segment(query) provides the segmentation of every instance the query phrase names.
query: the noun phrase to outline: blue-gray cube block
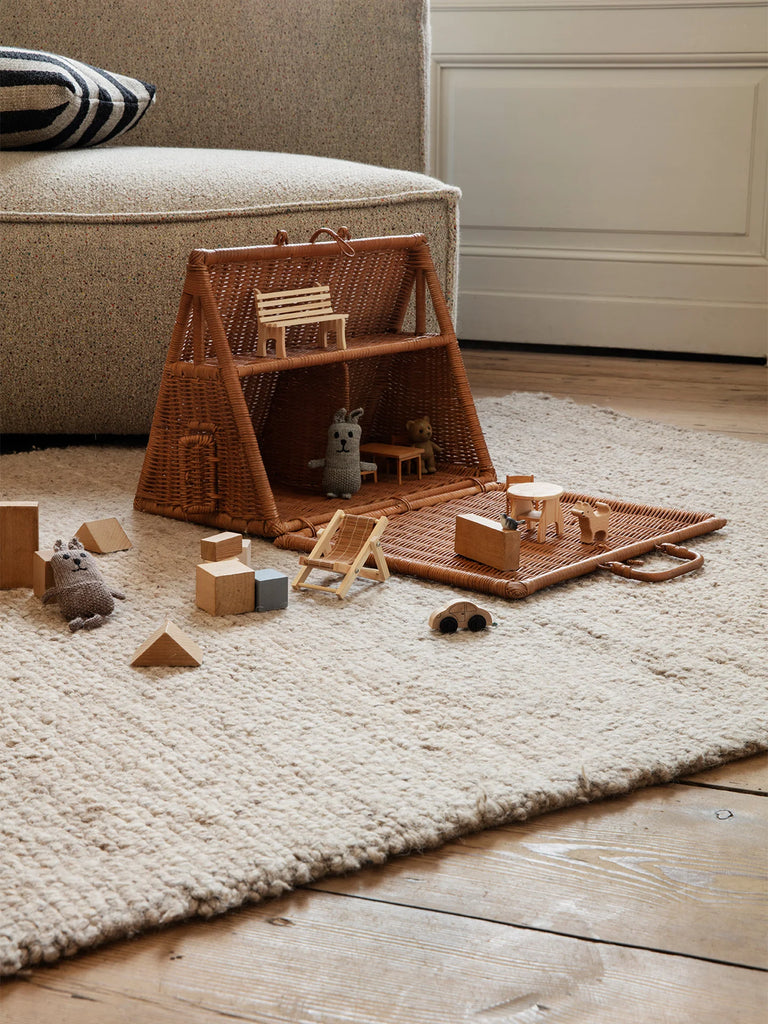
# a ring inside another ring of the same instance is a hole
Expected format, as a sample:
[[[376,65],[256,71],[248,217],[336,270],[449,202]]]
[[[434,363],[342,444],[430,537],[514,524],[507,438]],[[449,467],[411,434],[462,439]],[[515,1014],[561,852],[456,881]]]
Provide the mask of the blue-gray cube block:
[[[278,571],[271,569],[260,569],[255,571],[256,603],[256,611],[261,612],[286,608],[288,604],[288,576]]]

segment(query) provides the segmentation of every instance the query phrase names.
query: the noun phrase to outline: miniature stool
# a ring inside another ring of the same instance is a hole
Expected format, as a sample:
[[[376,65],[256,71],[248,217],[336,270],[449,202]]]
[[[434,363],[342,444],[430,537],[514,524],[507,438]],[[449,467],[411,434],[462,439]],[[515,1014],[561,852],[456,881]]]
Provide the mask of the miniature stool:
[[[537,543],[545,540],[548,527],[555,524],[557,537],[562,536],[564,531],[563,517],[560,499],[565,490],[557,485],[544,482],[526,482],[511,484],[507,489],[507,506],[514,518],[526,521],[528,528],[532,529],[535,522],[537,525]]]

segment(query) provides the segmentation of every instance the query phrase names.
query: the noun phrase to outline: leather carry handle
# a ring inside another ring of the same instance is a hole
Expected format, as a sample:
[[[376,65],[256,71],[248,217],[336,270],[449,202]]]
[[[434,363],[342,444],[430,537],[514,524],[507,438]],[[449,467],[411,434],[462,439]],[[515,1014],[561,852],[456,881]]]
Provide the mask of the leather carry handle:
[[[338,243],[344,255],[351,257],[355,256],[355,250],[348,244],[352,237],[349,228],[343,226],[339,228],[337,232],[329,227],[325,226],[315,231],[310,239],[310,243],[316,242],[319,236],[323,234],[329,234],[332,239]],[[273,244],[279,246],[289,245],[289,238],[286,230],[279,230],[276,234],[274,238]]]
[[[348,243],[351,238],[351,233],[347,227],[340,227],[338,233],[328,227],[322,227],[314,232],[310,239],[310,243],[314,243],[321,234],[329,234],[339,245],[343,253],[348,256],[355,256],[355,251]]]
[[[660,582],[694,571],[703,565],[704,557],[700,553],[669,543],[662,543],[654,549],[683,560],[682,564],[676,565],[664,570],[640,570],[634,567],[642,563],[634,560],[627,562],[615,562],[601,563],[600,568],[608,569],[617,575],[625,578],[647,582]]]

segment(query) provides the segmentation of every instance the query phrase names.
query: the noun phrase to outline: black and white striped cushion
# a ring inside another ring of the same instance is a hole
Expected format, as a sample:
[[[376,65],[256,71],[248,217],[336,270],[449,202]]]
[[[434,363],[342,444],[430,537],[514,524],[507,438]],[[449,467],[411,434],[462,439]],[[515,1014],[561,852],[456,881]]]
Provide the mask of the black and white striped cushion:
[[[136,125],[155,99],[155,86],[139,80],[96,68],[72,59],[44,52],[15,48],[0,47],[0,149],[49,149],[94,146],[116,138]]]

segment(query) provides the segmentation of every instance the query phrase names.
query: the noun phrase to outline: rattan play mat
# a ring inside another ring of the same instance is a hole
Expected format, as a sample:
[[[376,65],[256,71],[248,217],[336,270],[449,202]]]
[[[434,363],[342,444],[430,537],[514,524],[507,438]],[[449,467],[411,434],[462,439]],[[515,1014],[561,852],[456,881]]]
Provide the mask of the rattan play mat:
[[[493,488],[479,490],[458,498],[447,498],[442,494],[416,509],[405,510],[396,500],[386,511],[389,519],[382,545],[390,570],[459,587],[512,599],[524,598],[541,589],[599,569],[638,571],[631,568],[638,555],[658,550],[667,553],[690,539],[726,526],[726,519],[711,514],[663,508],[623,501],[604,502],[610,509],[610,528],[608,541],[601,543],[583,544],[577,524],[568,514],[581,502],[594,506],[597,499],[587,495],[567,493],[562,495],[563,517],[567,524],[562,537],[556,537],[551,530],[544,542],[538,542],[532,534],[522,530],[520,564],[516,570],[506,572],[457,554],[454,549],[456,517],[464,513],[478,514],[490,522],[497,520],[505,505],[505,487],[500,484]],[[316,532],[308,527],[304,532],[284,534],[275,541],[276,546],[302,551],[311,550]]]

